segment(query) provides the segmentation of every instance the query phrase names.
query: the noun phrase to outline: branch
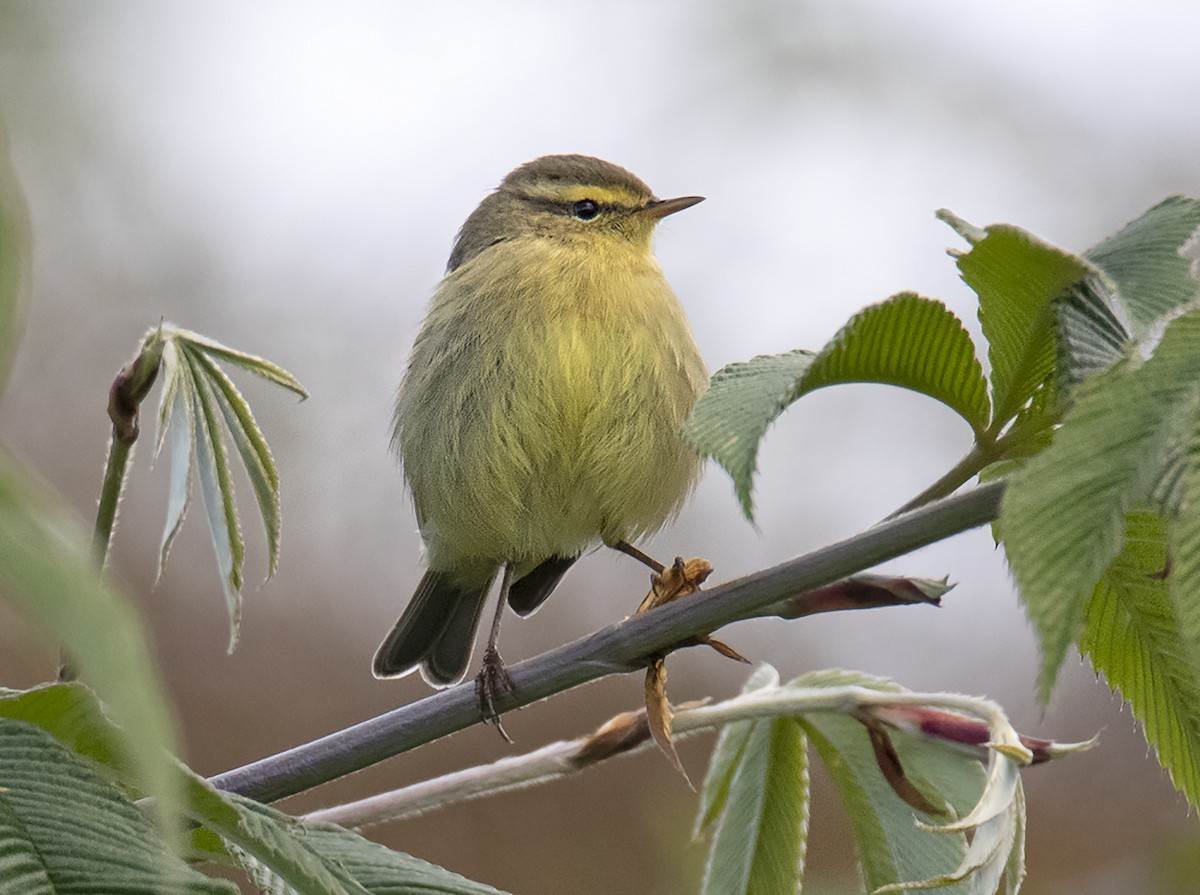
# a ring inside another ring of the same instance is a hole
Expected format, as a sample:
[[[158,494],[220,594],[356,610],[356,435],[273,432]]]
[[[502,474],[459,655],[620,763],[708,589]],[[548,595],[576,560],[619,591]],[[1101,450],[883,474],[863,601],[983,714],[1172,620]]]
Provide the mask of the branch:
[[[680,739],[738,721],[757,721],[765,718],[796,717],[815,712],[835,712],[860,721],[868,731],[900,731],[910,736],[938,742],[968,759],[987,761],[994,728],[1007,726],[1003,713],[992,701],[952,694],[869,689],[860,685],[828,686],[798,686],[794,682],[751,691],[715,704],[693,703],[679,706],[675,729]],[[499,794],[569,776],[610,758],[639,752],[653,744],[644,710],[617,714],[592,733],[567,741],[558,741],[529,752],[453,772],[376,795],[308,813],[304,820],[336,823],[356,830],[417,816],[460,802]],[[1018,735],[1019,745],[1029,752],[1029,764],[1039,764],[1092,748],[1096,738],[1082,743],[1065,743]]]
[[[731,622],[757,615],[766,607],[997,518],[1004,482],[994,482],[886,521],[858,535],[765,570],[729,582],[606,627],[590,635],[509,667],[513,689],[496,700],[498,711],[509,711],[601,677],[643,669],[648,657],[665,653],[687,639],[710,633]],[[303,745],[209,779],[215,787],[267,802],[290,796],[364,768],[477,723],[480,719],[473,683],[467,682]]]

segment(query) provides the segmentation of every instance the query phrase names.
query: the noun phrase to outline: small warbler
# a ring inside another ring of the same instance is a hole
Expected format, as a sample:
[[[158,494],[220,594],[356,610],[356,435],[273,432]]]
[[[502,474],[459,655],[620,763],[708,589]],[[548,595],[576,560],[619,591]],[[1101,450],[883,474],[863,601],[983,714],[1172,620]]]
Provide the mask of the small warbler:
[[[682,309],[652,253],[651,236],[660,219],[702,201],[698,196],[661,200],[638,178],[614,164],[578,154],[539,157],[511,172],[464,222],[408,360],[395,411],[393,444],[401,458],[426,550],[427,569],[410,603],[374,656],[374,675],[395,678],[419,667],[426,682],[439,687],[459,682],[466,675],[484,602],[497,573],[502,571],[499,603],[478,685],[484,716],[498,720],[491,708],[494,688],[508,680],[494,643],[505,601],[522,617],[537,610],[581,553],[600,542],[662,569],[629,543],[655,532],[676,513],[697,479],[701,460],[682,438],[681,426],[707,383],[706,369]]]

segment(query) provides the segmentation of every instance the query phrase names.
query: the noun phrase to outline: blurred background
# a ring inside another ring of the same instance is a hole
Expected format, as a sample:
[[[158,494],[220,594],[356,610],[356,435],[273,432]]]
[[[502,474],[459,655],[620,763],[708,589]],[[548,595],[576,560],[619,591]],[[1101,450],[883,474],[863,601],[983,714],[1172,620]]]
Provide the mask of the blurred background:
[[[0,110],[35,223],[34,305],[0,417],[2,439],[63,492],[90,524],[107,439],[106,389],[145,331],[163,318],[287,366],[312,392],[305,404],[239,374],[280,465],[285,515],[281,573],[259,589],[266,555],[252,523],[241,645],[226,657],[227,621],[205,525],[197,509],[178,540],[164,581],[152,587],[167,468],[139,449],[115,541],[114,572],[145,614],[191,766],[212,774],[314,738],[427,694],[421,681],[375,682],[368,671],[372,652],[411,594],[420,572],[415,522],[388,446],[391,403],[412,338],[462,219],[510,168],[543,153],[585,151],[629,167],[663,196],[702,193],[709,201],[660,227],[657,254],[688,310],[711,369],[761,353],[821,346],[856,309],[908,288],[945,300],[976,333],[975,304],[943,250],[960,242],[932,213],[943,206],[977,225],[1010,221],[1070,250],[1086,249],[1171,192],[1200,193],[1199,7],[1182,3],[1016,2],[996,6],[940,2],[717,0],[606,3],[172,2],[0,1]],[[862,669],[916,688],[992,695],[1026,732],[1072,741],[1102,735],[1092,753],[1028,772],[1030,893],[1196,892],[1197,827],[1117,698],[1073,656],[1048,707],[1035,702],[1036,644],[988,532],[981,529],[896,561],[889,570],[958,581],[941,610],[909,607],[804,621],[740,623],[720,635],[750,657],[774,664],[785,678],[822,666]],[[682,517],[648,546],[651,554],[707,556],[721,580],[773,564],[863,529],[905,501],[962,456],[971,434],[951,411],[907,392],[854,385],[806,397],[771,430],[761,454],[756,529],[742,519],[724,473],[712,467]],[[385,843],[516,893],[694,892],[705,848],[688,840],[696,798],[660,755],[646,752],[552,786],[472,803],[372,833]],[[535,619],[505,625],[504,656],[517,661],[630,613],[647,586],[643,568],[607,552],[582,561]],[[491,729],[477,728],[284,804],[297,811],[511,754]],[[598,682],[505,718],[520,750],[584,732],[641,700],[641,678]],[[839,892],[854,884],[853,852],[839,803],[818,769],[809,856],[811,891]],[[26,687],[51,675],[55,655],[0,607],[0,684]],[[674,700],[736,693],[746,670],[704,650],[671,659]],[[701,779],[711,738],[696,738],[680,748],[693,779]]]

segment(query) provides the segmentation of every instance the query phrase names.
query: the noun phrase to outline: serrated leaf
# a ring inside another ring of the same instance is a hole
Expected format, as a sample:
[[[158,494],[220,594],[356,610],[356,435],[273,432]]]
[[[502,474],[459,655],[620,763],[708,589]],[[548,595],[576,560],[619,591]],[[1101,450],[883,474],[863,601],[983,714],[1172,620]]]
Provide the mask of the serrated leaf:
[[[1057,303],[1056,310],[1059,348],[1058,381],[1071,390],[1087,378],[1109,369],[1126,356],[1132,340],[1131,329],[1124,309],[1114,293],[1112,283],[1101,273],[1095,271],[1070,287]]]
[[[702,895],[765,895],[795,893],[802,877],[807,828],[808,800],[807,747],[803,733],[794,720],[785,718],[750,722],[751,726],[729,780],[722,810],[716,818],[701,890]]]
[[[1196,408],[1200,401],[1200,383],[1193,381],[1190,406],[1180,411],[1183,447],[1169,450],[1164,472],[1156,494],[1164,499],[1165,505],[1174,509],[1170,529],[1171,554],[1169,579],[1171,596],[1179,617],[1182,638],[1194,667],[1200,670],[1200,411]],[[1159,347],[1160,352],[1173,346],[1167,339],[1182,320],[1171,326]],[[1194,806],[1200,798],[1200,786],[1185,791]],[[1180,347],[1183,351],[1200,349],[1200,337],[1194,346]]]
[[[1169,563],[1167,522],[1160,516],[1146,511],[1128,515],[1124,547],[1099,583],[1088,604],[1087,622],[1079,647],[1114,690],[1119,690],[1142,725],[1145,737],[1175,785],[1195,806],[1200,798],[1200,670],[1183,635],[1178,611],[1170,592],[1176,585],[1173,571],[1170,582],[1164,575]]]
[[[0,121],[0,391],[2,391],[22,332],[29,290],[31,265],[31,230],[28,207],[11,161],[7,134]]]
[[[1053,302],[1090,272],[1085,260],[1049,245],[1021,229],[1007,225],[988,226],[985,236],[956,258],[961,277],[979,297],[979,319],[989,346],[994,423],[1003,424],[1009,420],[1052,375],[1056,359]]]
[[[1143,381],[1123,366],[1097,377],[1083,388],[1050,447],[1012,475],[1003,501],[999,522],[1007,556],[1025,606],[1040,636],[1043,660],[1039,684],[1042,699],[1047,699],[1068,648],[1082,630],[1087,600],[1101,574],[1121,549],[1124,516],[1140,496],[1142,474],[1158,432],[1159,409],[1149,399]]]
[[[798,382],[789,399],[793,401],[814,390],[834,384],[868,382],[898,386],[922,393],[941,401],[962,416],[978,436],[987,428],[990,408],[986,382],[971,337],[957,317],[942,303],[913,293],[901,293],[856,314],[820,352]]]
[[[506,895],[498,889],[468,879],[438,866],[403,853],[390,850],[340,827],[330,824],[305,822],[302,829],[304,841],[325,860],[342,866],[368,891],[376,895],[475,895]]]
[[[189,774],[192,816],[224,841],[229,853],[267,895],[398,895],[422,893],[453,895],[504,895],[501,891],[466,879],[434,865],[387,849],[335,825],[298,820],[247,798],[214,790],[200,778]]]
[[[762,438],[769,426],[787,406],[796,381],[813,360],[812,352],[799,350],[777,355],[763,355],[746,362],[730,364],[718,371],[712,378],[708,390],[697,403],[684,426],[685,438],[703,455],[714,458],[731,476],[739,502],[746,517],[752,519],[752,490],[758,450]]]
[[[234,884],[205,877],[174,857],[146,816],[120,794],[117,788],[68,750],[47,732],[27,722],[4,718],[0,720],[0,854],[4,856],[2,884],[6,893],[119,892],[129,895],[159,895],[163,892],[236,895]]]
[[[214,340],[191,331],[172,326],[172,335],[184,344],[205,354],[214,356],[233,364],[292,392],[302,399],[308,398],[308,393],[295,377],[285,369],[267,359],[234,349]]]
[[[120,744],[131,765],[131,776],[140,791],[155,797],[165,828],[172,827],[179,806],[179,795],[169,754],[172,744],[170,717],[135,612],[126,600],[100,580],[86,536],[48,490],[25,475],[11,458],[0,450],[0,593],[22,615],[63,646],[122,731]]]
[[[698,838],[710,830],[718,817],[725,807],[730,781],[743,753],[754,722],[745,721],[722,726],[710,757],[709,764],[700,794],[700,804],[692,836]],[[771,666],[763,664],[757,667],[743,686],[741,693],[778,685],[779,681],[778,673]]]
[[[273,456],[248,404],[230,379],[211,358],[199,352],[192,352],[195,361],[206,373],[224,417],[226,425],[246,469],[253,488],[263,521],[268,545],[268,579],[277,571],[281,518],[278,474]]]
[[[1041,638],[1043,658],[1040,686],[1043,699],[1049,694],[1068,646],[1081,634],[1087,601],[1101,575],[1121,550],[1126,514],[1137,504],[1149,499],[1162,479],[1180,411],[1191,412],[1200,371],[1200,312],[1193,311],[1176,319],[1167,328],[1151,359],[1139,367],[1128,361],[1084,384],[1050,447],[1013,476],[1002,506],[1000,522],[1007,554],[1025,604]]]
[[[230,617],[231,631],[228,648],[231,652],[236,645],[240,624],[242,571],[244,544],[239,526],[228,455],[222,436],[219,410],[212,388],[188,352],[184,351],[192,386],[192,410],[196,425],[193,441],[201,492]]]
[[[1085,257],[1108,274],[1116,284],[1121,298],[1136,323],[1143,328],[1172,311],[1196,301],[1200,294],[1200,285],[1190,271],[1188,260],[1180,254],[1180,249],[1200,227],[1200,200],[1174,195],[1154,206],[1114,235],[1085,253]]]

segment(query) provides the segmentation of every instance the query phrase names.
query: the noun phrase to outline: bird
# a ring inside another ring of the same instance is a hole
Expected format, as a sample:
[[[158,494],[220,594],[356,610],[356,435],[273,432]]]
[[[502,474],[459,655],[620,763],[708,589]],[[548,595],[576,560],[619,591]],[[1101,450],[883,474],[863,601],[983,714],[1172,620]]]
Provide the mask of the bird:
[[[683,438],[682,425],[708,384],[708,373],[683,309],[652,252],[652,236],[660,220],[703,201],[700,195],[661,200],[632,172],[593,156],[546,155],[515,168],[472,212],[461,227],[408,359],[395,406],[392,444],[400,458],[422,538],[427,569],[406,608],[373,657],[373,672],[378,679],[403,676],[418,668],[427,684],[440,688],[460,683],[467,674],[487,596],[499,574],[500,594],[476,687],[483,716],[499,725],[495,692],[510,685],[496,645],[505,603],[521,617],[538,610],[580,555],[602,544],[625,552],[660,572],[663,567],[634,546],[673,519],[696,484],[702,460]]]

